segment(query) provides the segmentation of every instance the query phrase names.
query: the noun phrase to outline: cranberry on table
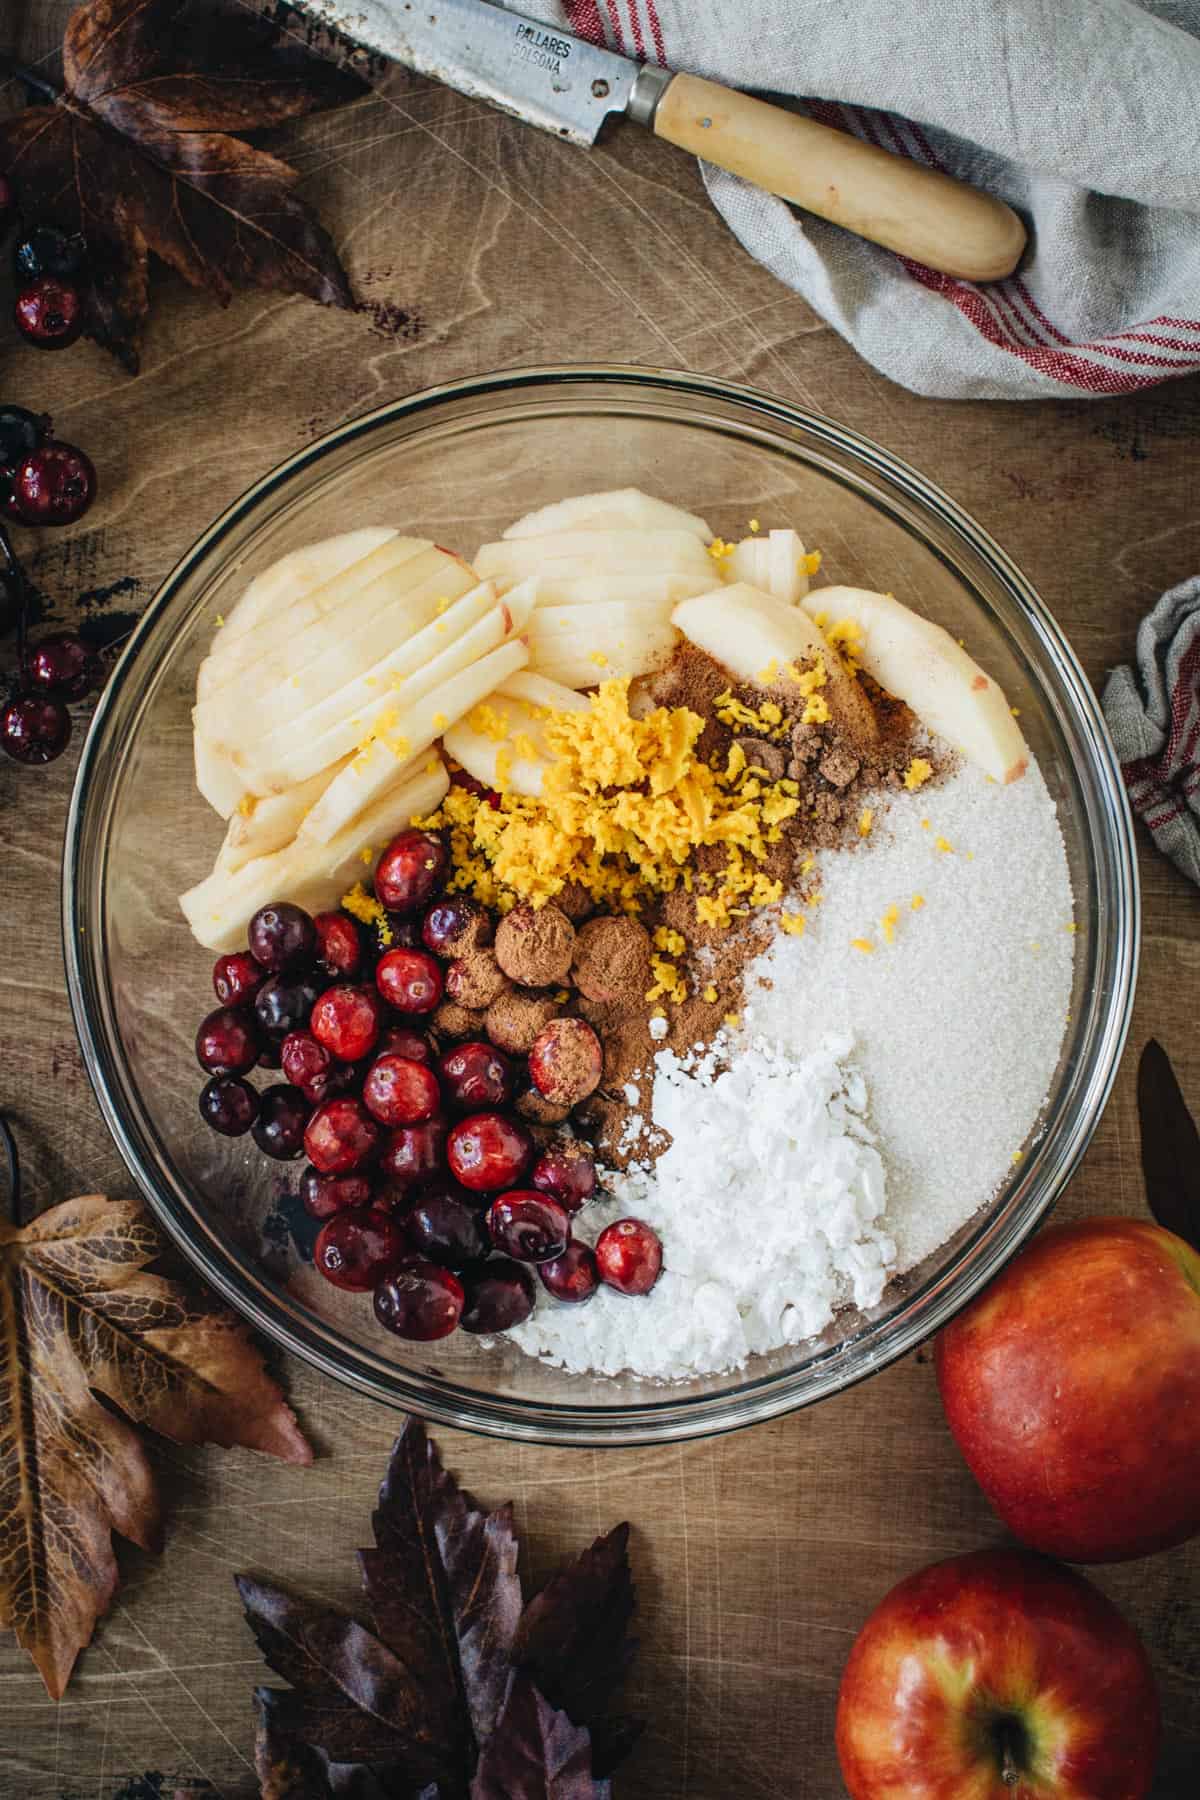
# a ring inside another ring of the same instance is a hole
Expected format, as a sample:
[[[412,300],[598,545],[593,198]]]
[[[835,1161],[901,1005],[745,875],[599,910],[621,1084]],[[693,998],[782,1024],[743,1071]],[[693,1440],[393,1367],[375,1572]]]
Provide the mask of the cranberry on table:
[[[335,1213],[323,1226],[316,1239],[313,1254],[314,1265],[335,1287],[354,1292],[365,1292],[375,1287],[406,1255],[407,1249],[402,1226],[388,1214],[370,1209],[352,1209]]]
[[[60,442],[52,442],[41,446],[22,459],[12,470],[11,487],[5,506],[8,515],[29,526],[68,525],[82,517],[94,498],[97,487],[96,471],[89,458],[76,447]]]
[[[539,1265],[537,1271],[539,1279],[552,1297],[566,1304],[581,1304],[593,1296],[599,1284],[599,1273],[595,1254],[591,1247],[574,1239],[566,1247],[561,1256]]]
[[[376,970],[376,985],[384,1000],[398,1012],[416,1015],[432,1012],[441,1000],[444,986],[442,971],[435,959],[427,952],[405,948],[392,948],[381,957]]]
[[[311,1163],[323,1174],[343,1174],[357,1170],[372,1158],[379,1146],[379,1129],[361,1102],[351,1096],[340,1096],[321,1103],[312,1114],[304,1133],[304,1147]]]
[[[533,1152],[533,1140],[523,1125],[499,1112],[487,1111],[466,1116],[454,1126],[447,1141],[447,1160],[451,1172],[461,1185],[475,1192],[496,1191],[513,1187],[528,1166]]]
[[[18,329],[29,342],[42,349],[55,349],[69,346],[81,336],[84,323],[83,301],[79,289],[72,283],[53,275],[42,275],[26,282],[17,292],[14,307],[14,317]]]
[[[317,947],[317,933],[312,917],[301,908],[287,901],[275,901],[259,909],[250,920],[247,935],[249,951],[265,969],[276,973],[295,968],[313,957]]]
[[[429,1038],[413,1027],[398,1025],[384,1026],[376,1050],[377,1057],[386,1054],[396,1054],[409,1060],[423,1063],[433,1067],[436,1060],[436,1051]]]
[[[265,977],[263,969],[247,951],[218,956],[213,969],[213,985],[216,996],[223,1005],[251,1004]]]
[[[466,1303],[459,1322],[462,1329],[474,1334],[491,1334],[506,1331],[524,1322],[534,1310],[536,1290],[531,1269],[510,1259],[496,1258],[463,1275],[463,1284],[466,1294]]]
[[[291,1160],[300,1154],[304,1147],[304,1136],[311,1109],[303,1094],[289,1084],[274,1084],[260,1096],[258,1117],[252,1128],[254,1141],[265,1154],[277,1160]]]
[[[575,1105],[593,1093],[600,1083],[603,1065],[603,1053],[599,1038],[591,1026],[580,1018],[564,1017],[550,1021],[539,1033],[529,1054],[529,1070],[532,1081],[544,1098],[556,1104]]]
[[[344,912],[334,910],[317,914],[313,920],[317,943],[317,957],[319,964],[331,974],[352,977],[359,973],[364,957],[362,936],[356,921]]]
[[[661,1242],[656,1232],[648,1224],[633,1218],[624,1218],[607,1227],[596,1242],[595,1253],[600,1278],[605,1284],[630,1297],[648,1294],[661,1274],[663,1255]]]
[[[432,1119],[438,1111],[441,1101],[441,1092],[436,1075],[428,1065],[393,1053],[386,1053],[375,1060],[368,1071],[363,1086],[363,1102],[374,1118],[388,1126],[413,1125]]]
[[[27,681],[32,688],[71,701],[81,701],[97,683],[100,669],[98,657],[75,633],[59,632],[50,634],[31,647],[28,658]]]
[[[473,1197],[447,1183],[422,1192],[406,1216],[405,1226],[409,1242],[415,1253],[441,1265],[457,1269],[486,1258],[490,1248],[488,1234],[477,1205],[472,1204]]]
[[[443,884],[448,862],[446,846],[440,838],[424,831],[412,829],[400,834],[388,845],[379,859],[374,878],[375,895],[388,911],[411,912],[427,904]]]
[[[594,1160],[584,1146],[575,1139],[564,1138],[544,1149],[538,1157],[530,1176],[530,1184],[534,1188],[553,1197],[570,1213],[576,1212],[593,1196],[596,1186],[596,1172]]]
[[[208,1014],[198,1029],[195,1041],[196,1056],[201,1066],[211,1074],[244,1074],[257,1063],[260,1048],[252,1017],[247,1010],[231,1007],[220,1007]]]
[[[9,701],[0,713],[0,747],[13,760],[31,766],[45,765],[57,758],[65,748],[71,736],[71,718],[65,706],[59,699],[39,694],[18,695]]]
[[[368,1177],[360,1173],[341,1175],[324,1174],[310,1164],[301,1175],[299,1197],[307,1213],[313,1218],[324,1220],[341,1211],[369,1206],[373,1197],[372,1184]]]
[[[318,998],[311,1012],[309,1028],[313,1034],[333,1055],[346,1062],[355,1062],[367,1056],[376,1044],[384,1019],[383,1007],[378,994],[370,987],[343,985],[329,988]]]
[[[278,1044],[292,1031],[307,1027],[312,1010],[322,989],[312,976],[284,973],[268,976],[255,996],[254,1009],[259,1030],[268,1041]]]
[[[404,1259],[375,1289],[373,1305],[378,1322],[399,1337],[412,1341],[431,1342],[449,1335],[458,1325],[465,1302],[464,1290],[456,1276],[448,1270],[418,1256]]]
[[[532,1190],[514,1190],[498,1196],[487,1213],[487,1226],[493,1244],[500,1253],[522,1262],[539,1263],[551,1261],[562,1256],[570,1241],[571,1229],[569,1215],[556,1200]]]
[[[200,1114],[205,1123],[220,1134],[231,1137],[242,1135],[250,1129],[257,1117],[259,1106],[258,1094],[250,1084],[236,1076],[213,1076],[202,1089],[199,1099]]]
[[[491,934],[490,919],[479,904],[465,897],[447,897],[435,903],[425,915],[421,930],[422,940],[428,951],[448,959],[459,957],[489,941]]]
[[[434,1177],[444,1171],[446,1164],[447,1124],[441,1115],[421,1123],[394,1129],[386,1137],[380,1158],[380,1169],[401,1191],[426,1184]]]
[[[489,1043],[477,1040],[460,1044],[446,1051],[440,1059],[438,1068],[449,1102],[461,1111],[501,1107],[511,1102],[515,1087],[515,1075],[510,1061]]]

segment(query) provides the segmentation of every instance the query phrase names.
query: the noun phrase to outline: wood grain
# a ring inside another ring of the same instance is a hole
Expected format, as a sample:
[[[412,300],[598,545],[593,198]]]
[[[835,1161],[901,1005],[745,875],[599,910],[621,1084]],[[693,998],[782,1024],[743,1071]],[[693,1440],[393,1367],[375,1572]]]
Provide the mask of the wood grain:
[[[691,160],[635,130],[618,131],[591,156],[549,139],[397,70],[361,105],[278,135],[340,243],[367,308],[357,316],[326,313],[300,301],[246,297],[220,312],[159,271],[142,375],[131,381],[89,344],[51,358],[4,341],[4,399],[51,411],[61,434],[87,448],[100,470],[101,499],[80,527],[23,541],[56,621],[82,616],[118,635],[192,540],[251,480],[316,435],[376,402],[459,375],[541,360],[645,361],[735,377],[832,416],[908,458],[967,507],[1016,559],[1066,626],[1092,679],[1129,653],[1138,616],[1163,587],[1200,569],[1200,385],[1192,380],[1108,403],[947,404],[913,398],[869,369],[809,309],[746,256],[707,204]],[[832,1403],[738,1436],[677,1449],[598,1453],[512,1447],[443,1431],[443,1457],[485,1501],[514,1497],[533,1581],[585,1536],[629,1515],[642,1602],[642,1647],[630,1700],[654,1725],[617,1787],[622,1800],[836,1800],[831,1714],[841,1663],[864,1616],[892,1582],[927,1560],[1003,1538],[944,1430],[929,1360],[920,1353]],[[254,1567],[346,1602],[353,1598],[349,1549],[360,1541],[397,1419],[292,1363],[281,1372],[321,1456],[313,1471],[280,1470],[249,1455],[160,1450],[169,1539],[161,1561],[121,1546],[124,1591],[58,1708],[11,1644],[0,1645],[4,1800],[106,1799],[142,1769],[213,1779],[227,1796],[250,1794],[251,1688],[261,1669],[232,1591],[232,1571]],[[1,1097],[24,1144],[31,1207],[80,1191],[124,1192],[129,1184],[83,1075],[64,990],[57,915],[60,848],[75,750],[46,772],[0,769],[0,871],[5,929],[0,975]],[[1143,1212],[1135,1099],[1136,1053],[1151,1034],[1166,1046],[1191,1106],[1200,1110],[1200,897],[1141,838],[1145,942],[1135,1023],[1115,1094],[1062,1213]],[[1168,1737],[1154,1800],[1191,1796],[1200,1755],[1200,1542],[1097,1578],[1146,1635],[1163,1691]],[[60,0],[7,1],[5,38],[30,62],[51,52],[68,7]],[[77,596],[123,583],[106,605]]]

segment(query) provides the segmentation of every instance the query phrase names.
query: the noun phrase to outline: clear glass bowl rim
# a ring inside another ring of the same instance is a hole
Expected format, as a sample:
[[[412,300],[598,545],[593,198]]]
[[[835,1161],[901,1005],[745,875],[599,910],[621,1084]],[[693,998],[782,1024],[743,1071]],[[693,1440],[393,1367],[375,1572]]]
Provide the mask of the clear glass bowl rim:
[[[1132,1015],[1140,928],[1140,896],[1132,821],[1118,763],[1096,696],[1060,627],[1015,564],[971,516],[909,464],[848,428],[754,388],[691,373],[628,364],[527,366],[440,384],[371,410],[324,435],[271,470],[226,509],[176,564],[145,610],[101,696],[81,755],[67,821],[62,870],[62,929],[69,998],[87,1072],[105,1120],[132,1177],[157,1218],[212,1287],[268,1338],[368,1397],[437,1422],[507,1439],[599,1448],[688,1440],[745,1427],[843,1391],[920,1346],[995,1276],[1050,1208],[1074,1173],[1110,1094]],[[659,1400],[621,1406],[557,1405],[468,1389],[431,1373],[412,1372],[360,1351],[271,1287],[234,1253],[221,1254],[197,1231],[185,1196],[147,1156],[125,1107],[119,1040],[98,959],[103,942],[104,878],[110,793],[103,775],[126,708],[134,703],[138,653],[191,573],[284,482],[376,428],[459,399],[486,401],[570,386],[620,389],[740,409],[783,436],[793,428],[899,493],[972,551],[1032,627],[1090,753],[1089,775],[1102,799],[1109,828],[1107,897],[1113,922],[1104,1010],[1086,1081],[1058,1126],[1054,1166],[1025,1184],[1002,1216],[986,1220],[962,1248],[957,1263],[911,1294],[899,1311],[862,1329],[802,1369],[753,1375],[721,1394],[682,1394],[666,1385]]]

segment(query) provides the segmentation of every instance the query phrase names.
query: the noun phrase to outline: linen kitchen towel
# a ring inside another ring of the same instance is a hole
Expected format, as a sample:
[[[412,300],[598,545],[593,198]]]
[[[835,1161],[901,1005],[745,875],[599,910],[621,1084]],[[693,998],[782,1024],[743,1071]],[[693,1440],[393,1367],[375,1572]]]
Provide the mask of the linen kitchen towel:
[[[985,287],[941,275],[849,235],[720,170],[702,165],[709,194],[745,247],[811,305],[885,375],[918,393],[947,397],[1031,398],[1122,394],[1200,369],[1200,0],[731,0],[512,0],[517,9],[629,54],[779,99],[789,99],[814,117],[963,178],[1011,202],[1030,227],[1031,245],[1016,275]]]

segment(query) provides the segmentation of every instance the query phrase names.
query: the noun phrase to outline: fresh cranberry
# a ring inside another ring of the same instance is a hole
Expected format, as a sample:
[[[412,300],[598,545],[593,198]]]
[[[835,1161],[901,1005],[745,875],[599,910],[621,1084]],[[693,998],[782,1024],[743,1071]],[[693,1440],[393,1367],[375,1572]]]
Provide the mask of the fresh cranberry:
[[[648,1294],[661,1274],[663,1255],[661,1242],[656,1232],[644,1222],[633,1218],[624,1218],[608,1226],[602,1233],[595,1246],[595,1254],[601,1281],[626,1295],[637,1296]]]
[[[428,1342],[444,1338],[457,1328],[465,1302],[464,1288],[453,1273],[417,1256],[404,1259],[376,1288],[373,1302],[375,1315],[380,1324],[398,1336],[411,1341]]]
[[[491,1334],[506,1331],[524,1322],[534,1310],[536,1291],[531,1271],[520,1263],[505,1259],[496,1258],[464,1274],[463,1283],[466,1293],[466,1304],[459,1322],[463,1330],[477,1334]]]
[[[440,1059],[439,1070],[450,1104],[462,1110],[502,1107],[511,1101],[515,1087],[514,1071],[507,1058],[486,1041],[469,1041],[446,1051]]]
[[[393,912],[384,914],[383,919],[376,921],[375,928],[379,954],[390,948],[422,949],[423,945],[419,917],[413,913],[409,915]]]
[[[268,1041],[278,1044],[291,1032],[307,1027],[311,1013],[321,990],[312,976],[290,973],[270,975],[263,983],[255,997],[254,1010],[259,1030]]]
[[[335,1056],[345,1062],[356,1062],[367,1056],[376,1044],[383,1021],[383,1007],[377,992],[365,986],[338,985],[327,989],[317,1000],[310,1017],[310,1031]]]
[[[17,464],[12,473],[11,488],[6,504],[8,514],[24,524],[32,526],[63,525],[74,523],[88,510],[97,490],[96,472],[89,458],[77,448],[61,442],[43,444]]]
[[[281,1070],[282,1064],[281,1045],[277,1043],[268,1041],[263,1044],[258,1059],[258,1066],[272,1070]]]
[[[372,1198],[372,1184],[368,1177],[362,1174],[334,1175],[324,1174],[310,1164],[301,1175],[299,1193],[301,1202],[310,1216],[324,1221],[339,1211],[369,1206]]]
[[[397,1011],[408,1014],[425,1014],[435,1009],[442,997],[444,984],[441,969],[433,957],[424,951],[395,947],[382,955],[376,970],[376,981],[381,996]]]
[[[483,800],[494,810],[500,806],[501,796],[498,790],[488,786],[469,774],[465,769],[459,769],[453,776],[453,785]]]
[[[294,969],[312,958],[317,946],[316,928],[310,915],[298,906],[284,901],[277,901],[260,908],[250,920],[247,936],[249,951],[263,968],[275,973]]]
[[[313,1112],[304,1134],[304,1146],[309,1159],[322,1174],[343,1174],[359,1169],[374,1155],[379,1143],[379,1129],[359,1100],[349,1096],[342,1096],[323,1102]]]
[[[377,1058],[368,1071],[363,1088],[363,1101],[370,1113],[383,1124],[393,1126],[417,1124],[433,1118],[439,1108],[441,1095],[437,1077],[427,1065],[395,1054],[386,1054]]]
[[[603,1065],[603,1052],[598,1036],[586,1021],[572,1017],[561,1017],[550,1021],[538,1034],[529,1054],[529,1070],[532,1081],[544,1098],[556,1104],[575,1105],[593,1093],[600,1083]]]
[[[409,913],[427,904],[442,885],[448,862],[446,846],[440,838],[420,830],[412,829],[399,834],[383,852],[376,869],[374,881],[375,894],[386,910]]]
[[[393,1025],[384,1028],[376,1048],[376,1055],[393,1054],[434,1067],[436,1060],[436,1051],[430,1039],[413,1027]]]
[[[570,1219],[564,1208],[550,1197],[531,1190],[518,1189],[499,1195],[488,1210],[487,1224],[492,1243],[499,1252],[522,1262],[539,1263],[556,1259],[563,1254],[571,1238]]]
[[[428,1121],[392,1130],[385,1140],[380,1162],[381,1171],[403,1191],[425,1184],[444,1170],[447,1132],[446,1120],[439,1116]]]
[[[27,680],[31,687],[73,702],[81,701],[97,685],[100,674],[99,658],[76,634],[64,631],[47,635],[29,650]]]
[[[330,1098],[329,1077],[335,1065],[331,1052],[317,1040],[310,1030],[302,1028],[288,1034],[284,1039],[281,1048],[281,1067],[288,1082],[297,1087],[315,1104]]]
[[[213,967],[213,987],[219,1001],[225,1006],[251,1003],[265,978],[263,969],[246,951],[220,956]]]
[[[539,1156],[529,1177],[532,1187],[555,1198],[570,1213],[576,1213],[594,1194],[596,1186],[596,1170],[593,1158],[578,1140],[563,1138],[548,1146]]]
[[[317,960],[332,975],[353,977],[359,973],[364,955],[361,931],[356,921],[344,912],[336,910],[316,914],[313,921],[317,939]]]
[[[370,1209],[353,1209],[337,1212],[325,1222],[317,1237],[313,1253],[314,1265],[335,1287],[354,1292],[365,1292],[375,1287],[406,1255],[406,1245],[402,1226],[387,1214]]]
[[[202,1022],[197,1032],[195,1043],[196,1055],[201,1066],[211,1074],[244,1074],[255,1066],[259,1052],[259,1044],[250,1012],[238,1008],[222,1007],[211,1012]]]
[[[260,1098],[258,1117],[253,1127],[254,1140],[262,1151],[276,1160],[290,1160],[299,1155],[304,1146],[304,1136],[311,1109],[301,1091],[287,1084],[276,1084],[266,1089]]]
[[[448,1136],[447,1159],[451,1172],[464,1187],[477,1192],[497,1191],[513,1187],[529,1164],[533,1149],[532,1138],[523,1125],[498,1112],[487,1111],[467,1116],[455,1125]]]
[[[14,316],[19,331],[30,342],[43,349],[55,349],[68,346],[77,340],[83,331],[84,317],[82,297],[77,287],[55,276],[43,275],[28,282],[18,290],[14,308]]]
[[[580,1304],[590,1299],[597,1289],[599,1278],[596,1256],[591,1247],[577,1240],[570,1241],[559,1257],[539,1265],[537,1273],[544,1287],[555,1299],[568,1304]]]
[[[42,766],[56,759],[66,747],[71,735],[71,719],[65,705],[57,698],[32,694],[13,697],[0,712],[0,747],[13,760],[31,766]]]
[[[446,897],[434,904],[425,915],[421,930],[422,941],[430,952],[448,959],[459,957],[489,941],[492,934],[487,915],[479,904],[465,897]]]
[[[199,1099],[199,1110],[204,1122],[220,1134],[231,1137],[242,1135],[250,1129],[257,1116],[259,1104],[257,1092],[251,1085],[236,1076],[213,1076],[202,1090]]]
[[[471,1195],[447,1182],[422,1193],[406,1216],[405,1224],[408,1238],[414,1252],[433,1262],[452,1268],[459,1268],[485,1258],[490,1248],[488,1236],[481,1214]]]

